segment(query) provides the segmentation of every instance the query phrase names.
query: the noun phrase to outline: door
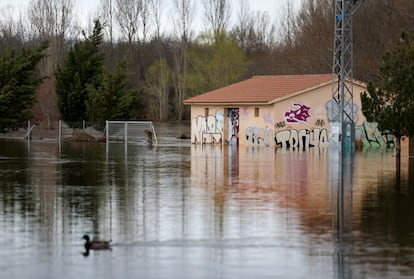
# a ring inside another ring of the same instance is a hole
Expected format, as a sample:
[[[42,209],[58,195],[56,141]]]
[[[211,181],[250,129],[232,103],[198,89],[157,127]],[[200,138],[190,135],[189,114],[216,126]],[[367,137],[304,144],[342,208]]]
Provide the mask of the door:
[[[239,108],[229,108],[228,111],[228,121],[229,125],[228,129],[229,133],[228,138],[228,143],[231,144],[238,144],[239,140]]]

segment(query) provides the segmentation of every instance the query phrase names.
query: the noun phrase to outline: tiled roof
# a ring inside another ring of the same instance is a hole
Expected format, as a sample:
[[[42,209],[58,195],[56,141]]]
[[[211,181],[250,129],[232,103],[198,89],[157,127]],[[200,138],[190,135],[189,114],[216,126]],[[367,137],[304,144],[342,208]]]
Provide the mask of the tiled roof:
[[[293,75],[255,76],[249,79],[221,88],[193,97],[187,99],[183,102],[186,104],[229,103],[233,104],[238,103],[270,103],[275,100],[289,95],[327,84],[327,83],[332,82],[333,76],[332,74],[311,74],[307,75]]]

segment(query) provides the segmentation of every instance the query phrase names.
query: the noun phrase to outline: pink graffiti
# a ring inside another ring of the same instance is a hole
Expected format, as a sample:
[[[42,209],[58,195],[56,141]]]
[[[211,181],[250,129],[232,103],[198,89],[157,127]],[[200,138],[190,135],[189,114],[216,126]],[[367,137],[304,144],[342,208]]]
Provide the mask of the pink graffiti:
[[[268,113],[264,113],[263,118],[264,122],[268,124],[272,124],[273,123],[271,114],[269,111]]]
[[[291,109],[287,112],[284,114],[286,121],[290,123],[307,122],[307,120],[310,116],[309,112],[311,108],[305,105],[297,104],[292,104],[297,107],[299,108],[297,110],[293,110]]]

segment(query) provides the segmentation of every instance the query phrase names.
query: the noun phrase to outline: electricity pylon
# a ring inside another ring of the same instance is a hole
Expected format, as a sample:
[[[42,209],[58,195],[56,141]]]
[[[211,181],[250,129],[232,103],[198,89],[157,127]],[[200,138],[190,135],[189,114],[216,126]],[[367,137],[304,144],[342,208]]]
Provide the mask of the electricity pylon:
[[[356,112],[353,101],[353,41],[352,18],[356,11],[364,0],[335,0],[335,31],[334,38],[333,61],[333,73],[335,77],[335,82],[333,83],[332,100],[330,111],[331,115],[329,117],[330,122],[338,123],[341,127],[340,133],[342,137],[343,147],[345,141],[345,137],[349,137],[351,143],[354,144],[355,140],[355,130],[354,115]],[[349,81],[348,85],[345,80]]]

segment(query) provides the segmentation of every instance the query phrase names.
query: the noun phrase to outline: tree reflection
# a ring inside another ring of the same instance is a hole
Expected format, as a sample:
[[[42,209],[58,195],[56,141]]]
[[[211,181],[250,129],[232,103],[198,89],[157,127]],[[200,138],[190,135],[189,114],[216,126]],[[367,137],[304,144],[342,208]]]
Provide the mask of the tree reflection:
[[[23,216],[26,215],[27,211],[32,212],[35,208],[35,194],[31,185],[30,167],[31,161],[27,160],[29,156],[27,145],[25,141],[17,141],[1,140],[1,145],[0,156],[3,160],[0,160],[1,168],[0,191],[0,197],[2,204],[3,216],[12,213],[16,210]]]

